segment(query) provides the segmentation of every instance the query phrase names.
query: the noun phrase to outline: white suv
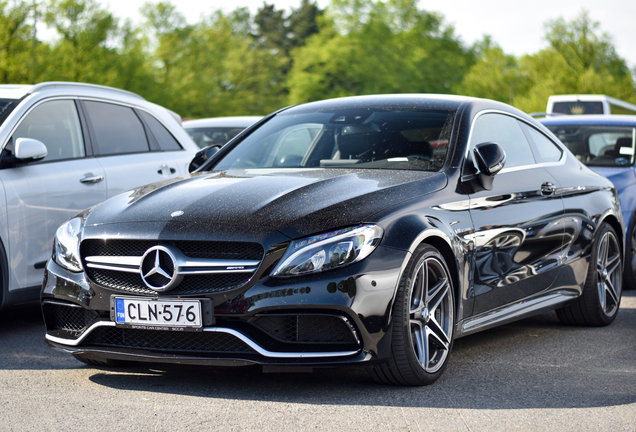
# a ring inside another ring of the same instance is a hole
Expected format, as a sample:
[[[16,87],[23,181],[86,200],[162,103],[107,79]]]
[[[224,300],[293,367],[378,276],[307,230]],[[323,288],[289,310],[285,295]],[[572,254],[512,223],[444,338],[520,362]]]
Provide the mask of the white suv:
[[[0,85],[0,230],[0,306],[38,298],[45,264],[50,256],[56,230],[66,220],[82,210],[132,188],[188,173],[188,164],[199,149],[181,126],[179,116],[130,92],[102,86],[76,83],[50,82],[34,85]]]

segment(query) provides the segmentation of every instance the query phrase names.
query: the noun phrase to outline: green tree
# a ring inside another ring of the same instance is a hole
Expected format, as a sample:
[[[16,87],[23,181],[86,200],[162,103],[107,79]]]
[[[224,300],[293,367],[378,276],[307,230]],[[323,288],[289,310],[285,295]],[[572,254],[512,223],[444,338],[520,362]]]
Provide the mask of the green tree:
[[[155,3],[147,3],[141,8],[141,12],[145,19],[145,28],[148,35],[150,49],[152,53],[151,58],[154,68],[154,84],[157,88],[153,101],[162,105],[174,108],[179,102],[180,93],[179,89],[183,84],[183,76],[179,66],[183,61],[183,57],[191,42],[190,37],[194,27],[187,25],[184,17],[176,9],[174,5],[164,2]]]
[[[549,48],[532,55],[526,55],[520,59],[520,69],[530,82],[527,92],[515,99],[515,105],[525,111],[543,111],[549,96],[555,94],[606,94],[620,99],[636,102],[636,89],[634,80],[624,60],[619,57],[609,36],[599,33],[600,24],[591,20],[587,11],[582,11],[580,15],[570,22],[560,19],[548,22],[546,26],[546,38],[550,44]]]
[[[515,56],[505,54],[501,48],[493,43],[488,35],[483,40],[475,44],[473,50],[477,59],[464,76],[462,82],[454,88],[457,93],[472,96],[492,99],[508,103],[514,104],[515,94],[527,92],[527,79],[520,69],[518,61]]]
[[[360,94],[421,92],[426,93],[450,93],[451,87],[459,83],[471,61],[470,53],[464,48],[455,35],[452,27],[444,25],[441,16],[418,9],[416,0],[389,0],[385,2],[370,0],[334,0],[326,15],[321,21],[320,31],[309,38],[306,45],[293,52],[294,63],[289,76],[290,101],[294,103],[331,97]]]
[[[534,54],[525,55],[518,59],[505,53],[487,37],[473,48],[478,58],[463,78],[462,83],[454,89],[458,92],[474,96],[490,98],[510,103],[527,112],[544,111],[549,96],[556,94],[605,94],[621,99],[636,102],[635,83],[625,61],[618,56],[610,36],[600,32],[600,23],[592,21],[587,11],[582,11],[579,16],[569,22],[561,18],[546,23],[546,39],[549,43],[549,47]]]
[[[45,17],[45,22],[57,31],[60,36],[60,40],[54,43],[47,63],[48,67],[44,70],[42,78],[48,80],[61,80],[98,83],[109,85],[117,85],[118,81],[115,65],[117,58],[117,51],[108,44],[113,41],[118,32],[117,20],[110,13],[103,9],[93,0],[51,0],[46,10]]]
[[[32,27],[28,22],[33,10],[32,7],[23,1],[0,1],[0,83],[22,83],[29,82],[32,78],[32,70],[28,69],[33,66],[32,57]]]

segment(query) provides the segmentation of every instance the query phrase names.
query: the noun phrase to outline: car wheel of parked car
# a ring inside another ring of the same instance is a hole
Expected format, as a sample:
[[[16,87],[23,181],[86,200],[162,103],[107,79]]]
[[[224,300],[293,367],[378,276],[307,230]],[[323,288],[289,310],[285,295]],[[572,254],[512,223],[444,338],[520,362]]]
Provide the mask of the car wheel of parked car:
[[[444,259],[437,249],[429,245],[421,245],[416,250],[401,280],[393,310],[392,350],[390,358],[386,362],[372,366],[371,375],[376,381],[387,384],[418,385],[427,385],[433,383],[442,373],[446,365],[452,348],[454,319],[454,305],[453,286],[449,271]]]
[[[609,325],[616,317],[620,304],[622,287],[621,248],[614,229],[608,223],[603,223],[600,228],[593,248],[583,294],[567,306],[556,311],[558,317],[563,323],[572,325],[597,326]]]

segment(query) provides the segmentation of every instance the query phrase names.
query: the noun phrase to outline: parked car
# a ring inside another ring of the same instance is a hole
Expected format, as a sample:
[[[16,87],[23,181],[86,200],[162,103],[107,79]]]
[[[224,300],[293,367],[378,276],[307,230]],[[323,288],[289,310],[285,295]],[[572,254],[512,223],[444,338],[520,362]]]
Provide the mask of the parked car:
[[[188,173],[187,166],[198,148],[184,131],[176,115],[127,91],[89,84],[48,82],[35,85],[0,85],[0,202],[4,203],[0,216],[0,266],[2,277],[0,292],[0,306],[38,298],[46,262],[50,256],[55,233],[60,224],[80,211],[134,187]]]
[[[585,95],[554,95],[549,97],[546,109],[546,114],[586,115],[601,114],[636,114],[636,105],[604,95],[594,94],[587,94]]]
[[[189,178],[162,182],[125,193],[76,216],[58,230],[54,255],[48,263],[41,297],[48,345],[89,364],[112,365],[121,360],[231,366],[257,364],[267,367],[365,364],[378,382],[408,385],[430,384],[443,373],[456,338],[555,308],[563,323],[604,326],[614,321],[620,305],[624,227],[618,197],[610,181],[582,165],[545,127],[520,111],[499,102],[464,97],[423,95],[397,95],[343,98],[295,106],[270,115],[212,156]]]
[[[636,141],[636,116],[626,115],[586,115],[582,116],[562,116],[539,120],[558,137],[581,162],[611,180],[618,192],[626,228],[625,271],[624,277],[626,282],[625,286],[632,289],[636,288],[636,174],[635,167]]]
[[[246,128],[261,119],[261,117],[251,116],[239,116],[235,117],[222,117],[201,119],[184,121],[183,126],[186,131],[201,149],[210,146],[222,146],[233,138]]]

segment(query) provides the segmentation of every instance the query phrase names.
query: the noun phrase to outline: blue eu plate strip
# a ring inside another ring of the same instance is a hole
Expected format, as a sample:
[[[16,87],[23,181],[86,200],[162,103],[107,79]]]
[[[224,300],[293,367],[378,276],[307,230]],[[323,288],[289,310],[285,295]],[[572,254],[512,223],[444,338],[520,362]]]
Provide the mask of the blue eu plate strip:
[[[124,300],[122,299],[116,299],[116,322],[125,322],[125,309]]]

